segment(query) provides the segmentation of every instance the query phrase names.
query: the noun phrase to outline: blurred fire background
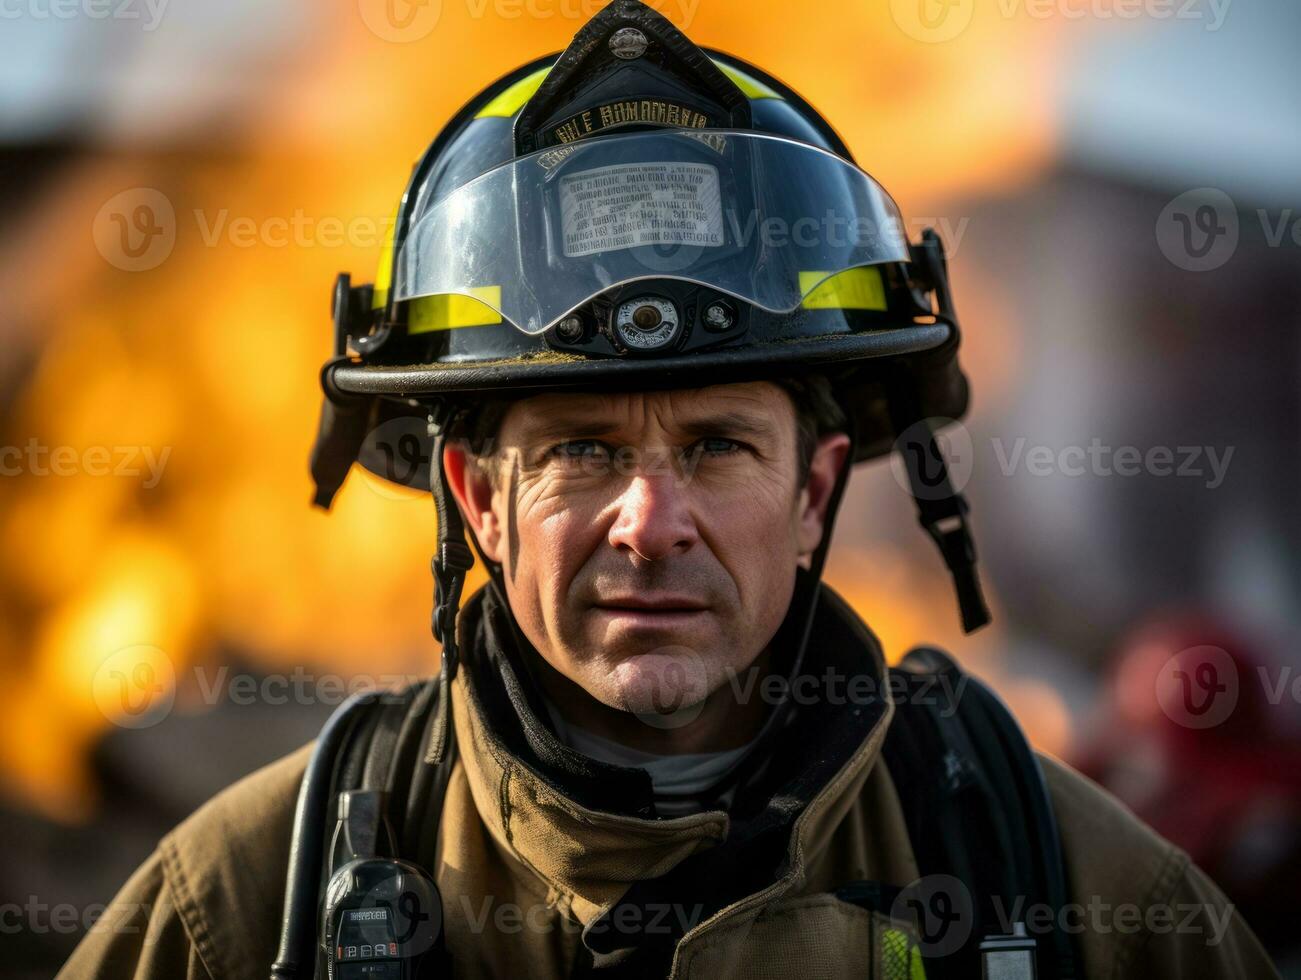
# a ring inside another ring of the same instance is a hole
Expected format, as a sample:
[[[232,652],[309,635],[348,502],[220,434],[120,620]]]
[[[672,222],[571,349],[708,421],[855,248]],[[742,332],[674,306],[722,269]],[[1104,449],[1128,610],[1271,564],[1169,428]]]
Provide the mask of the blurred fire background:
[[[7,0],[0,12],[0,464],[0,861],[7,976],[50,976],[102,904],[167,829],[220,787],[311,738],[334,702],[318,682],[429,673],[438,661],[428,630],[433,514],[427,498],[390,490],[356,471],[328,517],[311,509],[306,463],[318,412],[317,372],[331,346],[328,298],[336,272],[369,279],[409,167],[458,106],[511,67],[562,47],[599,4],[591,0],[237,0]],[[701,42],[760,64],[798,90],[838,126],[861,164],[897,196],[913,232],[933,224],[948,242],[974,395],[967,452],[975,526],[996,625],[962,638],[943,569],[886,464],[859,472],[850,486],[829,573],[897,657],[917,641],[941,642],[997,684],[1041,747],[1087,768],[1209,868],[1295,975],[1300,975],[1290,920],[1301,826],[1301,660],[1293,631],[1301,595],[1301,509],[1298,504],[1301,97],[1296,54],[1301,8],[1288,0],[910,0],[890,3],[667,0],[654,5]],[[1173,662],[1207,646],[1228,653],[1238,702],[1231,721],[1199,729],[1166,707]],[[1023,453],[1093,446],[1171,449],[1174,468],[1118,476],[1112,456],[1082,472]],[[121,701],[122,685],[136,685],[145,701]]]

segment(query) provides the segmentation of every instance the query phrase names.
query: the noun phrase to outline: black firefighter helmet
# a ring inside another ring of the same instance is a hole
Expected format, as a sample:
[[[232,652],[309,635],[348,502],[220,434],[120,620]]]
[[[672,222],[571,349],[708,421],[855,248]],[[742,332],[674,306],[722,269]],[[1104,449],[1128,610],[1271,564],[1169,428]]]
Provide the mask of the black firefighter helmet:
[[[957,588],[965,629],[987,623],[963,497],[952,488],[930,426],[966,414],[969,390],[956,358],[959,339],[942,243],[929,229],[910,243],[897,206],[881,186],[857,166],[834,129],[782,82],[733,57],[699,48],[641,0],[613,0],[580,30],[566,50],[514,71],[460,109],[415,166],[373,285],[354,286],[341,274],[334,291],[335,351],[321,373],[325,399],[312,465],[317,505],[327,508],[354,461],[386,480],[432,490],[439,518],[434,631],[455,662],[454,620],[464,575],[474,562],[441,473],[441,448],[450,429],[486,400],[546,391],[692,387],[815,371],[828,377],[848,419],[853,448],[832,504],[836,507],[850,465],[901,450],[922,524],[939,545]],[[830,519],[810,576],[815,590],[831,534]],[[810,616],[815,594],[791,604]]]

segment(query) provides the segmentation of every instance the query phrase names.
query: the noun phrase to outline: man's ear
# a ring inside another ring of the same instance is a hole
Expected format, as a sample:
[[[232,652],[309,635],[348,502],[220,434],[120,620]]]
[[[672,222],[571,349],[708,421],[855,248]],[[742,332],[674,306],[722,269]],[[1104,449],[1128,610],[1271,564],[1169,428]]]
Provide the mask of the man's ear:
[[[448,485],[470,531],[474,534],[485,557],[491,562],[501,563],[502,528],[492,507],[494,489],[486,469],[470,456],[464,443],[448,441],[443,450],[444,468]]]
[[[820,542],[824,531],[830,498],[835,486],[837,476],[845,462],[850,443],[849,437],[844,433],[831,433],[820,438],[813,454],[806,484],[800,493],[797,535],[797,543],[801,559],[811,556]]]

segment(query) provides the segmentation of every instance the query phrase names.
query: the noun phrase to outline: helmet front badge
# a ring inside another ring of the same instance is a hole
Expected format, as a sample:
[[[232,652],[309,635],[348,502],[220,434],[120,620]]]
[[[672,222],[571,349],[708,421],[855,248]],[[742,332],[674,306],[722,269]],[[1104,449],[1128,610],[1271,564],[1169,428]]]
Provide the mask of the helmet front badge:
[[[609,46],[612,53],[617,57],[624,60],[634,60],[640,57],[647,49],[648,41],[644,33],[636,28],[626,27],[618,30],[612,34],[609,40]]]

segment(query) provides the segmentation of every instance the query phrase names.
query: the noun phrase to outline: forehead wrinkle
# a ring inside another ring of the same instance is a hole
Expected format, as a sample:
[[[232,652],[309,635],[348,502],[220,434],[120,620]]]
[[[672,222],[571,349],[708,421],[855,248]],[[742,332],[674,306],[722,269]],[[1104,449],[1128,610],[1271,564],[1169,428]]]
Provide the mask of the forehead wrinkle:
[[[710,389],[687,389],[625,395],[592,393],[578,396],[540,396],[544,398],[573,400],[575,404],[541,406],[519,423],[518,440],[525,443],[556,438],[576,439],[640,431],[652,423],[658,428],[675,435],[698,436],[721,433],[758,439],[778,437],[779,427],[773,417],[774,406],[749,384]]]

